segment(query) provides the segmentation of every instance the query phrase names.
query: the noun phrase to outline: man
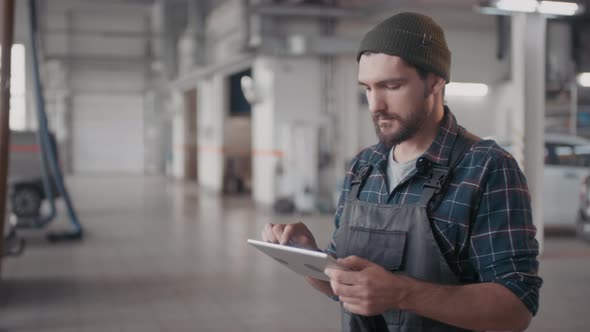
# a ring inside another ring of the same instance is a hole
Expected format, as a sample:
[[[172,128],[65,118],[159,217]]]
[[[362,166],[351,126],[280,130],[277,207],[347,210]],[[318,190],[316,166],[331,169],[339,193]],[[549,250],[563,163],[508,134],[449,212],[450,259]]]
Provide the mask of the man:
[[[442,29],[431,18],[415,13],[401,13],[383,21],[366,34],[361,43],[357,59],[359,63],[358,81],[365,89],[379,143],[360,152],[353,161],[347,174],[336,215],[336,228],[328,252],[339,258],[339,262],[352,271],[326,269],[330,282],[307,278],[310,285],[342,302],[343,330],[378,330],[403,331],[525,330],[537,310],[539,290],[543,280],[538,276],[538,249],[526,181],[515,160],[493,141],[479,139],[459,126],[450,110],[443,103],[444,87],[450,80],[450,55]],[[289,242],[317,250],[315,238],[303,223],[283,225],[266,224],[262,236],[265,241],[285,244]]]

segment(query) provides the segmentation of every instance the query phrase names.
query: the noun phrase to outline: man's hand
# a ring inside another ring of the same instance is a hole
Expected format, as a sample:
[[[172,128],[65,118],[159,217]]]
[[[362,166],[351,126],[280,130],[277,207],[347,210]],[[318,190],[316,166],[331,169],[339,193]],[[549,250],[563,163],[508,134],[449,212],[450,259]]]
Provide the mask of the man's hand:
[[[388,271],[376,264],[356,256],[350,256],[343,259],[339,259],[338,263],[352,270],[353,271],[345,271],[335,268],[326,268],[325,272],[330,278],[330,284],[335,295],[339,296],[344,308],[353,313],[366,316],[372,316],[380,314],[392,309],[398,308],[408,293],[411,283],[411,279],[403,276],[396,275]]]
[[[307,248],[313,250],[317,250],[318,248],[313,235],[306,225],[301,222],[291,224],[280,224],[276,225],[271,223],[265,225],[262,231],[262,237],[263,241],[274,243],[295,245]],[[323,280],[314,279],[310,277],[305,277],[308,283],[321,292],[329,296],[333,296],[333,294],[329,283]]]
[[[524,331],[530,322],[532,316],[522,301],[504,286],[494,283],[482,283],[454,286],[433,284],[386,271],[380,266],[364,259],[355,256],[351,256],[337,261],[354,271],[343,271],[336,268],[326,268],[325,273],[331,278],[330,285],[334,294],[339,297],[345,309],[353,313],[366,316],[373,316],[394,309],[400,309],[455,326],[471,330],[516,331]]]
[[[304,223],[299,222],[292,224],[279,224],[275,225],[271,223],[265,225],[262,232],[262,237],[263,241],[285,245],[286,244],[293,244],[314,250],[318,249],[314,236]]]

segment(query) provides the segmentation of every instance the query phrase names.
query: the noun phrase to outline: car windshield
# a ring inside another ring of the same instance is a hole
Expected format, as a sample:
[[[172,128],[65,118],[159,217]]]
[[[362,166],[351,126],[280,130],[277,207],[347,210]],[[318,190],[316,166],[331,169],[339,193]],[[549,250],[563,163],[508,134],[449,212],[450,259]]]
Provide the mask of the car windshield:
[[[551,165],[571,166],[582,167],[590,167],[590,146],[559,143],[546,143],[546,153],[545,158],[546,164]]]
[[[569,143],[547,142],[545,145],[545,164],[550,165],[584,167],[590,167],[590,145],[580,145]],[[499,141],[498,144],[503,148],[510,153],[513,153],[511,143],[507,141]]]

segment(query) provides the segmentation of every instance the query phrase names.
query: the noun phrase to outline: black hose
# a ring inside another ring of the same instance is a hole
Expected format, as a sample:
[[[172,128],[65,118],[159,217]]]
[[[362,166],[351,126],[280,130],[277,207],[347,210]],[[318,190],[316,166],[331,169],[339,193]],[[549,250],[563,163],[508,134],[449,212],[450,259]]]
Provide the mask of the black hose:
[[[35,0],[29,0],[29,12],[31,51],[35,87],[37,119],[39,126],[39,140],[42,153],[43,167],[43,186],[51,206],[52,212],[44,219],[51,218],[48,220],[42,220],[45,224],[52,220],[55,216],[55,199],[53,191],[49,183],[50,175],[53,176],[58,192],[65,201],[70,221],[74,228],[73,232],[55,233],[50,233],[47,238],[51,241],[81,239],[83,235],[83,228],[79,221],[64,182],[63,176],[56,157],[55,148],[52,143],[48,127],[48,122],[42,90],[40,78],[37,49],[37,40],[38,34],[36,8]]]

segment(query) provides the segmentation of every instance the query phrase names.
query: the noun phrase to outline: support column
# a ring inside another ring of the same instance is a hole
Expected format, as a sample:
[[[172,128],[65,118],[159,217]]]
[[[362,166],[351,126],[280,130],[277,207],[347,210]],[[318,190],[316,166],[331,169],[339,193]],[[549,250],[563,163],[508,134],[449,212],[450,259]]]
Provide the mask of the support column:
[[[519,13],[512,16],[512,67],[514,90],[514,111],[512,137],[515,156],[523,168],[531,195],[534,223],[537,228],[537,238],[542,252],[544,235],[543,208],[544,138],[545,120],[545,73],[546,53],[545,49],[546,39],[546,18],[538,14],[525,14]]]
[[[184,179],[184,165],[185,161],[184,136],[185,138],[184,114],[181,91],[172,91],[167,107],[172,115],[172,146],[173,146],[171,167],[172,169],[172,176],[177,179]]]
[[[10,97],[11,52],[13,41],[15,4],[14,0],[4,0],[0,3],[1,7],[2,19],[0,29],[0,43],[2,47],[0,75],[0,275],[1,269],[2,258],[4,254],[4,229],[5,225],[7,184],[10,131],[9,125]]]

